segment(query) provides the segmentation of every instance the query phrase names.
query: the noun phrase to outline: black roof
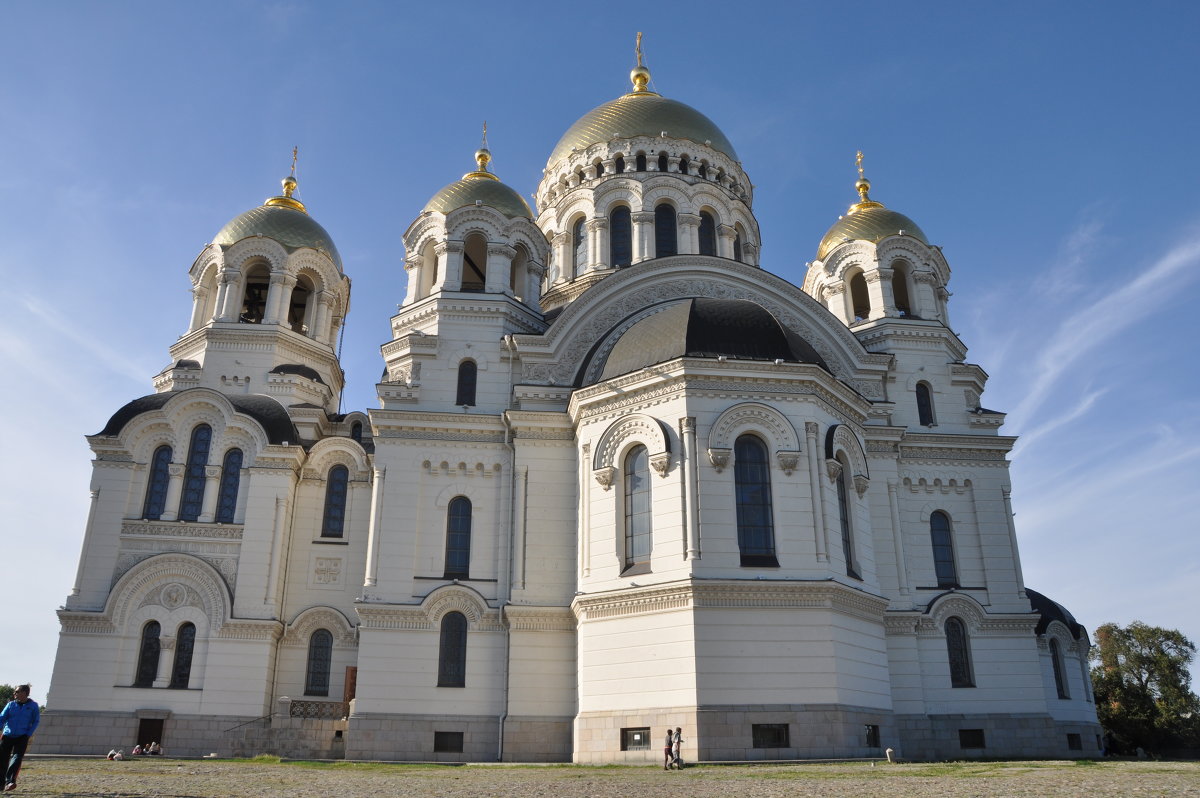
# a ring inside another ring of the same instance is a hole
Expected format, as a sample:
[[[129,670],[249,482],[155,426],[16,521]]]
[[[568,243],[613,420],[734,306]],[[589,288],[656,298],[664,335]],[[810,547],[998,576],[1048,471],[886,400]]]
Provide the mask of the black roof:
[[[299,436],[285,408],[278,402],[270,397],[259,395],[224,395],[236,411],[252,418],[263,428],[271,444],[299,443]],[[97,435],[112,436],[118,435],[128,423],[141,414],[162,408],[168,401],[186,391],[174,391],[143,396],[128,403],[117,411]],[[186,390],[207,390],[199,387]]]
[[[1040,613],[1040,618],[1035,630],[1038,635],[1043,634],[1051,622],[1057,620],[1065,624],[1070,630],[1073,637],[1078,640],[1084,631],[1083,627],[1075,620],[1072,614],[1061,605],[1039,592],[1026,588],[1025,592],[1030,600],[1034,611]]]
[[[606,379],[680,357],[726,357],[732,359],[813,363],[829,370],[823,359],[809,343],[783,325],[765,308],[749,300],[691,298],[676,303],[635,323],[625,332],[607,357],[601,378]]]
[[[269,373],[274,374],[295,374],[315,381],[324,384],[318,372],[313,368],[300,364],[292,364],[281,364],[271,369]]]

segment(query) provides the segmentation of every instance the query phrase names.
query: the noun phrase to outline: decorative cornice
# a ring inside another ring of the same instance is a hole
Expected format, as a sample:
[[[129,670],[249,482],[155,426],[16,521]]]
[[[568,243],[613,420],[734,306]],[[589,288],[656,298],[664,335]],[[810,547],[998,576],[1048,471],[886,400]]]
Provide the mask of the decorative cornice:
[[[240,525],[226,524],[206,524],[183,522],[168,522],[149,520],[124,520],[121,526],[121,537],[186,538],[230,540],[242,540],[244,527]]]
[[[216,636],[221,639],[266,641],[275,641],[283,634],[283,624],[275,620],[231,620],[221,624]]]
[[[504,610],[504,616],[510,629],[514,631],[573,631],[577,628],[576,618],[570,609],[565,607],[547,607],[543,606],[533,607],[517,605],[507,605]]]

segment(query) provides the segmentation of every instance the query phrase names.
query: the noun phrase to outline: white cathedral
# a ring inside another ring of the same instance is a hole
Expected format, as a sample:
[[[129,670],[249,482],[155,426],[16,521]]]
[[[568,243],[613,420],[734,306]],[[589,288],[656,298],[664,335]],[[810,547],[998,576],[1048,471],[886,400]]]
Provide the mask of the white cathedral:
[[[338,413],[343,382],[336,341],[349,308],[350,282],[331,237],[294,194],[297,182],[223,227],[190,267],[192,314],[152,392],[121,407],[89,442],[94,454],[91,503],[76,582],[61,611],[58,654],[36,751],[90,753],[157,740],[169,753],[429,761],[657,762],[664,729],[683,726],[686,761],[876,757],[889,747],[905,758],[1097,756],[1100,738],[1087,667],[1088,634],[1062,606],[1024,586],[1013,523],[1004,415],[981,405],[986,376],[948,324],[949,264],[914,221],[872,199],[859,162],[858,199],[817,244],[801,287],[763,267],[751,183],[730,140],[703,113],[648,89],[650,72],[639,63],[629,92],[586,113],[554,145],[536,193],[537,211],[490,170],[487,148],[476,153],[477,169],[436,192],[403,235],[407,289],[384,346],[378,409]]]

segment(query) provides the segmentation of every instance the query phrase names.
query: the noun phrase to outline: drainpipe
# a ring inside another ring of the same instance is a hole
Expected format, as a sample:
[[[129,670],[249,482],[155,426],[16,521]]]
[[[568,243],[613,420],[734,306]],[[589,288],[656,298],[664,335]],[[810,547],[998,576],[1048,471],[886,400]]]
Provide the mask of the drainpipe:
[[[512,424],[507,410],[500,415],[505,427],[504,447],[509,451],[509,467],[507,471],[509,486],[508,497],[508,529],[507,572],[503,599],[500,606],[500,619],[504,633],[504,650],[502,662],[503,680],[501,713],[498,718],[498,741],[496,761],[503,761],[505,724],[508,716],[508,705],[510,686],[511,627],[505,610],[511,603],[512,587],[514,579],[514,565],[516,518],[516,458]],[[507,333],[503,338],[503,345],[509,354],[510,388],[510,408],[513,403],[514,380],[513,373],[516,350],[514,336]]]

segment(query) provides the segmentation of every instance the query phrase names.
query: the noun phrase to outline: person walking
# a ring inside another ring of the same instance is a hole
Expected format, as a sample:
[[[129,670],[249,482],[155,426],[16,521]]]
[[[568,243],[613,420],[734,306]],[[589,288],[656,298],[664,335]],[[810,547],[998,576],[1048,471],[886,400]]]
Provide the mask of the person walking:
[[[672,765],[678,769],[682,769],[683,763],[680,754],[682,740],[681,731],[681,727],[677,727],[672,736]]]
[[[5,791],[13,791],[16,787],[16,783],[28,743],[40,721],[40,711],[37,703],[30,699],[30,685],[24,684],[16,687],[14,700],[10,701],[0,712],[0,722],[2,722],[2,736],[0,736],[0,766],[5,768],[3,782]]]
[[[669,770],[673,759],[673,735],[672,730],[668,727],[665,738],[664,745],[664,770]]]

